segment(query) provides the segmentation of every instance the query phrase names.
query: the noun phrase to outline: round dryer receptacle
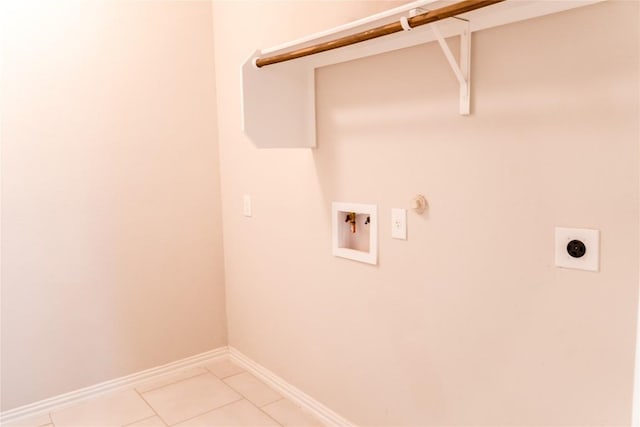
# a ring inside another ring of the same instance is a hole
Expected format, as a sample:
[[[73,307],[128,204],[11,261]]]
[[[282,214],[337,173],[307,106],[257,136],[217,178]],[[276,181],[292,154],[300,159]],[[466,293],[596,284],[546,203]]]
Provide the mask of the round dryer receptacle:
[[[578,240],[571,240],[567,245],[567,251],[570,256],[574,258],[580,258],[585,255],[586,251],[586,247],[584,243],[582,241]]]

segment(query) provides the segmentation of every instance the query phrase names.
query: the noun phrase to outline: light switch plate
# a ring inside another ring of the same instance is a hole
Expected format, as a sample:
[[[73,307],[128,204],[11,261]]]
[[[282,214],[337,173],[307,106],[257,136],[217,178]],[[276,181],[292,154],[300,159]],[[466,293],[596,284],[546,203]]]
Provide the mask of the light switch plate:
[[[595,272],[599,271],[599,244],[600,234],[599,230],[555,227],[555,265],[559,267],[591,271]]]
[[[248,195],[244,195],[243,198],[243,215],[246,217],[251,217],[252,215],[252,210],[251,197]]]
[[[407,220],[406,209],[398,209],[394,208],[391,213],[392,221],[391,228],[392,226],[392,238],[404,240],[408,239],[407,238]]]

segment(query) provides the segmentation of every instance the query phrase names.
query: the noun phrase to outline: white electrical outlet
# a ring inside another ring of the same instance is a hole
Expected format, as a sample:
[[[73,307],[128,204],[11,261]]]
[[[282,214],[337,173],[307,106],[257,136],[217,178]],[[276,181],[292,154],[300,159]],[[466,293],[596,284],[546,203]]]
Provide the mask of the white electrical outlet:
[[[391,214],[392,222],[391,226],[392,230],[392,238],[404,240],[408,239],[407,238],[407,228],[406,209],[397,209],[393,208]]]
[[[555,227],[555,265],[559,267],[591,271],[595,272],[599,271],[599,239],[600,235],[599,230]]]

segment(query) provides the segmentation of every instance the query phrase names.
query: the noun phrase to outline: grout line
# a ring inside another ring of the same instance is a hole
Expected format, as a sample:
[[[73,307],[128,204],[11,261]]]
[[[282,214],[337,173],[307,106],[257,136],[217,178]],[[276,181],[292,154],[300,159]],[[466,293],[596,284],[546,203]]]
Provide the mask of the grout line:
[[[249,403],[253,405],[255,407],[261,412],[281,426],[285,426],[265,411],[262,408],[273,403],[275,403],[285,399],[283,396],[282,398],[268,404],[263,406],[263,407],[259,407],[251,402],[249,400]]]
[[[10,427],[13,425],[19,427],[21,422],[29,421],[46,416],[48,419],[48,421],[44,423],[31,424],[35,427],[48,427],[54,424],[49,411],[48,413],[43,413],[25,418],[20,419],[17,421],[13,421],[14,423],[16,422],[19,424],[10,424],[13,422],[8,422],[6,426]],[[0,426],[4,426],[4,423],[0,423]]]
[[[241,397],[241,398],[217,407],[213,409],[211,409],[188,418],[171,425],[165,422],[168,426],[175,426],[177,425],[193,419],[209,413],[238,402],[242,400],[246,400]]]
[[[207,370],[217,378],[221,379],[221,380],[247,372],[247,371],[241,368],[239,369],[242,369],[242,372],[235,373],[223,376],[218,376],[217,374],[207,367],[203,367]]]
[[[246,371],[243,371],[243,372],[230,375],[227,376],[223,378],[219,378],[226,383],[226,380],[230,379],[237,376],[242,375],[246,373],[250,373]]]
[[[281,397],[277,399],[259,406],[257,407],[261,408],[269,405],[273,403],[275,403],[281,400],[285,399],[286,398],[279,393],[277,394]]]
[[[158,418],[166,425],[162,419],[156,414],[151,416],[150,416],[143,419],[137,420],[123,426],[121,427],[125,427],[130,426],[136,423],[140,422],[153,418]]]
[[[150,389],[143,392],[137,391],[137,387],[133,389],[140,394],[149,392],[157,390],[165,387],[171,385],[175,384],[200,376],[208,374],[210,374],[210,372],[205,367],[205,372],[194,375],[189,377],[176,380]]]
[[[168,425],[168,424],[152,406],[144,397],[143,395],[134,388],[133,390],[134,390],[145,403],[152,411],[163,423],[163,424]],[[152,417],[148,417],[144,419],[147,419]],[[143,420],[138,420],[141,421]],[[139,421],[134,421],[137,422]]]
[[[267,412],[262,409],[274,403],[281,402],[279,401],[285,400],[287,401],[294,406],[301,412],[304,414],[309,416],[316,421],[321,423],[321,425],[326,426],[317,416],[306,408],[305,408],[290,400],[285,397],[283,397],[283,398],[265,405],[259,408],[261,410],[266,413]],[[268,412],[267,415],[269,415]],[[278,422],[277,419],[276,422]]]
[[[284,398],[281,393],[277,391],[270,387],[261,380],[254,375],[249,372],[245,372],[255,379],[261,384],[268,388],[270,390],[277,394],[281,398],[275,400],[271,402],[265,403],[263,406],[273,403]],[[224,384],[231,388],[234,391],[253,404],[255,405],[253,406],[259,407],[255,404],[246,396],[230,384],[225,381],[226,380],[221,380]],[[231,375],[230,377],[227,378],[231,378]]]
[[[280,401],[282,400],[286,400],[287,398],[283,396],[281,398],[274,401],[261,406],[262,407],[258,407],[261,409],[265,407]]]
[[[51,421],[51,424],[55,425],[53,426],[55,427],[56,425],[53,418],[53,413],[56,411],[50,411],[52,412],[48,412],[47,414],[49,417]],[[67,407],[69,407],[73,406],[71,405],[69,406]],[[1,422],[0,424],[1,426]]]

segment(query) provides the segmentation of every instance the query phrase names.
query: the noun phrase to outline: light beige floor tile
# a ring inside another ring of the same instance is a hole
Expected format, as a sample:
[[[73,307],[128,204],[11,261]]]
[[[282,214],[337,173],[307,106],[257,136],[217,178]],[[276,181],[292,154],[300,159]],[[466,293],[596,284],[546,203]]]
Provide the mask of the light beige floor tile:
[[[247,399],[259,407],[269,403],[273,402],[282,398],[282,396],[270,388],[251,374],[244,372],[244,373],[232,376],[225,379],[223,381],[241,394]]]
[[[23,420],[19,420],[7,423],[2,425],[5,427],[38,427],[45,426],[52,423],[51,419],[48,413],[40,416],[28,418]]]
[[[279,424],[248,401],[243,399],[202,415],[179,424],[176,426],[185,427],[239,426],[254,427],[261,426],[279,426]]]
[[[146,400],[167,424],[171,425],[186,420],[242,398],[243,397],[210,373],[197,376],[144,393],[142,394]]]
[[[136,388],[137,392],[143,393],[157,388],[199,375],[204,374],[208,372],[205,368],[199,367],[194,367],[175,373],[169,374],[158,379],[152,380],[148,382],[144,383]]]
[[[166,427],[166,425],[158,416],[154,416],[155,417],[148,418],[128,425],[125,427]]]
[[[122,426],[155,415],[153,411],[138,394],[135,390],[127,390],[127,391],[115,393],[100,397],[57,411],[51,413],[52,420],[56,427],[73,426],[80,426],[84,427],[89,426],[95,427],[102,426]]]
[[[286,399],[283,399],[260,408],[285,427],[312,427],[323,426],[323,424],[316,418],[307,412],[293,404],[293,403]]]
[[[244,370],[229,360],[225,359],[221,360],[215,361],[205,365],[204,366],[215,375],[219,378],[224,378],[244,372]]]

